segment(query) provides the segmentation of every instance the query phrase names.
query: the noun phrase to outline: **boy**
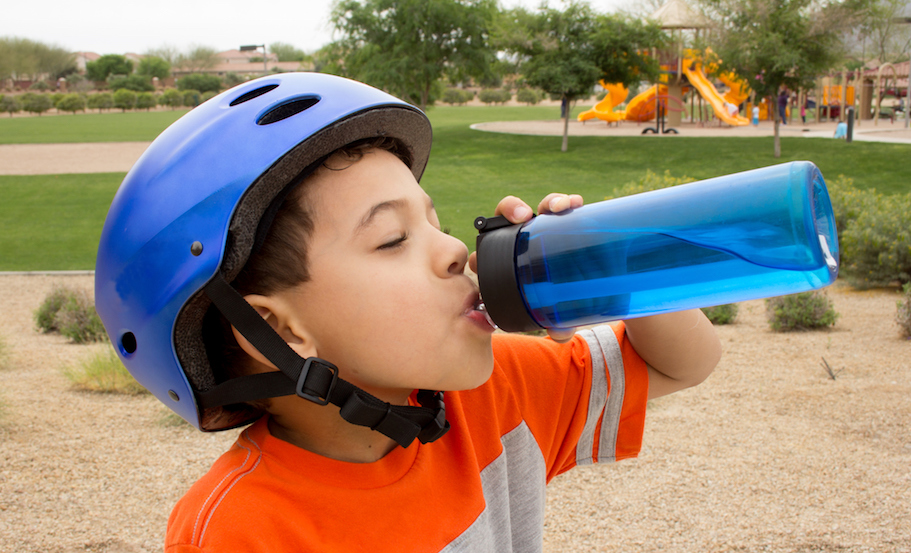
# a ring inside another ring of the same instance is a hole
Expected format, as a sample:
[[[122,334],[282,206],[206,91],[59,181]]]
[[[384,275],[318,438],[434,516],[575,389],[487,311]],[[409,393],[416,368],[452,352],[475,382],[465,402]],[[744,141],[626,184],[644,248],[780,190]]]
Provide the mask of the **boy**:
[[[698,310],[644,318],[580,333],[554,332],[556,340],[492,334],[475,285],[464,271],[475,262],[462,243],[441,231],[432,202],[418,183],[429,154],[431,128],[421,112],[366,85],[320,74],[285,74],[240,85],[194,110],[157,139],[126,178],[106,220],[96,267],[96,304],[125,364],[164,403],[203,430],[221,430],[255,421],[176,506],[169,521],[166,551],[541,551],[545,482],[576,465],[632,457],[639,452],[646,400],[702,382],[717,362],[721,350],[711,325]],[[515,197],[506,197],[495,211],[518,223],[532,217],[531,208]],[[544,214],[580,207],[582,198],[552,193],[537,208]]]

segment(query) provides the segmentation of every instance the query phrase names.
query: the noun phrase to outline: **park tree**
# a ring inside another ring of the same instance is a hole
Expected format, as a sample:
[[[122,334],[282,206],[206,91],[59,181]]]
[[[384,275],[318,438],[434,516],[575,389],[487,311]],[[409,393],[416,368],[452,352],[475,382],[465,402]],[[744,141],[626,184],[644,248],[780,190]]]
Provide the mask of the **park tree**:
[[[23,110],[40,115],[53,107],[53,100],[49,94],[28,92],[22,95],[20,98]]]
[[[60,111],[70,112],[74,114],[78,111],[85,111],[87,104],[87,100],[84,95],[76,93],[71,93],[69,94],[65,94],[55,103],[55,107]]]
[[[163,92],[159,100],[160,105],[171,107],[173,109],[183,106],[183,94],[178,89],[170,88]]]
[[[86,74],[89,79],[96,82],[106,81],[110,75],[130,75],[133,71],[133,62],[122,55],[112,54],[108,54],[102,56],[97,60],[86,63]]]
[[[281,42],[276,42],[269,45],[268,51],[276,55],[279,62],[301,62],[306,61],[310,58],[305,52],[289,44]]]
[[[146,75],[134,74],[129,75],[121,75],[111,76],[108,82],[109,88],[113,90],[126,89],[138,92],[150,92],[155,89],[151,81],[151,77]]]
[[[91,109],[98,109],[99,113],[103,110],[114,108],[114,103],[113,94],[109,92],[100,92],[88,96],[87,107]]]
[[[144,54],[147,57],[156,57],[164,60],[169,64],[169,68],[178,64],[182,55],[179,49],[176,46],[165,44],[159,47],[147,50]]]
[[[15,37],[0,37],[0,80],[9,78],[28,79],[34,80],[39,76],[46,75],[54,79],[66,76],[76,72],[77,68],[74,54],[58,46],[46,44],[32,40]]]
[[[137,93],[131,90],[125,89],[118,89],[113,94],[113,99],[114,107],[121,109],[124,112],[135,108],[137,100]]]
[[[151,78],[157,77],[159,79],[164,79],[170,76],[171,63],[161,57],[155,56],[147,56],[140,61],[136,71],[137,74]]]
[[[561,150],[568,150],[568,125],[572,102],[581,97],[588,97],[599,80],[628,86],[643,80],[655,80],[660,70],[657,60],[648,55],[648,49],[662,45],[666,37],[657,25],[617,15],[598,15],[585,3],[573,1],[567,4],[563,11],[544,6],[533,14],[518,8],[504,12],[497,28],[499,34],[495,44],[519,57],[519,69],[527,85],[540,89],[554,97],[560,98],[563,106],[564,129]]]
[[[860,23],[857,27],[856,34],[860,43],[861,57],[864,61],[872,57],[881,63],[906,61],[911,50],[911,0],[873,0],[868,8],[864,13]]]
[[[177,88],[182,91],[193,90],[200,92],[206,92],[210,91],[217,92],[221,90],[222,86],[222,81],[218,76],[198,73],[181,77],[177,82]]]
[[[219,63],[218,53],[214,48],[203,46],[194,46],[185,54],[180,54],[177,61],[174,65],[179,67],[186,72],[194,73],[212,69]]]
[[[138,92],[136,100],[136,109],[142,109],[149,110],[157,106],[157,100],[155,96],[152,92]]]
[[[730,67],[755,91],[757,98],[768,98],[772,106],[776,105],[776,97],[783,88],[792,91],[812,88],[817,77],[837,66],[844,58],[844,45],[842,38],[845,29],[857,22],[863,14],[867,4],[866,0],[848,0],[844,2],[822,3],[812,0],[711,0],[709,6],[721,24],[715,50],[726,67]],[[774,109],[773,151],[776,158],[780,157],[779,112]]]
[[[22,109],[21,103],[17,97],[12,95],[2,95],[0,98],[0,111],[9,113],[10,118],[15,113]]]
[[[441,91],[440,82],[445,75],[451,82],[460,82],[469,77],[481,77],[488,73],[495,57],[488,45],[489,26],[496,12],[495,0],[338,0],[333,7],[331,21],[343,37],[326,50],[341,54],[342,64],[329,69],[382,88],[423,108],[434,103],[434,92]]]

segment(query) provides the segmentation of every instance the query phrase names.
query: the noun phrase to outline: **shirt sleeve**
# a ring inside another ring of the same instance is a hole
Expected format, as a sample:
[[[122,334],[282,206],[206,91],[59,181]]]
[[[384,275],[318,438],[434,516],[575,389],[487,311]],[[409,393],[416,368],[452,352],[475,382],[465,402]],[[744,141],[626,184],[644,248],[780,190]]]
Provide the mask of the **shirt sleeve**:
[[[522,418],[534,434],[545,460],[548,480],[578,465],[613,461],[635,457],[641,448],[648,388],[647,367],[627,339],[623,322],[578,332],[569,343],[559,344],[549,339],[514,336],[499,337],[493,344],[497,365],[505,374]]]

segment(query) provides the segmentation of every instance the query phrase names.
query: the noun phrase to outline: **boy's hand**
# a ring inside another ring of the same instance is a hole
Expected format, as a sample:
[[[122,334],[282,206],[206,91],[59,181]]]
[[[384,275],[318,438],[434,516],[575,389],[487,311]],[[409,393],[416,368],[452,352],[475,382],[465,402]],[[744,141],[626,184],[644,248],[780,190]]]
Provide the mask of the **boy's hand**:
[[[532,218],[533,212],[528,204],[515,196],[508,196],[499,201],[494,214],[504,216],[513,224],[522,223]],[[538,205],[538,214],[559,213],[571,209],[583,206],[583,199],[580,195],[574,194],[570,195],[557,193],[550,193]],[[547,334],[556,342],[568,342],[575,333],[575,329],[550,329]],[[477,272],[476,252],[472,252],[469,258],[469,267],[472,271]]]

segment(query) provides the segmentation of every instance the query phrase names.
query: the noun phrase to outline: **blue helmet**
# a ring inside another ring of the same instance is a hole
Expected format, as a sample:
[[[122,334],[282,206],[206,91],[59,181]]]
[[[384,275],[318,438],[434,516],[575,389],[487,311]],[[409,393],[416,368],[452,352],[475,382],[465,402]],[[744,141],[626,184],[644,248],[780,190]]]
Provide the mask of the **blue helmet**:
[[[422,111],[375,88],[339,77],[315,73],[289,73],[256,79],[229,90],[198,106],[163,132],[134,165],[116,193],[104,224],[96,262],[95,293],[97,310],[121,360],[133,376],[163,403],[197,428],[210,431],[235,427],[255,419],[263,413],[243,403],[246,383],[220,399],[204,398],[218,386],[202,338],[202,321],[213,300],[212,287],[231,293],[230,284],[251,256],[260,220],[284,191],[333,151],[352,142],[373,137],[394,137],[410,152],[413,174],[419,180],[428,160],[431,143],[431,126]],[[304,383],[312,363],[298,358],[297,368],[291,371],[291,392],[324,404],[344,384],[333,365],[315,360],[313,366],[328,367],[325,387],[315,393],[310,382]],[[225,316],[243,332],[243,316]],[[275,397],[274,391],[258,397]],[[216,302],[222,313],[229,309]]]

